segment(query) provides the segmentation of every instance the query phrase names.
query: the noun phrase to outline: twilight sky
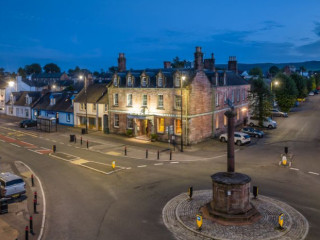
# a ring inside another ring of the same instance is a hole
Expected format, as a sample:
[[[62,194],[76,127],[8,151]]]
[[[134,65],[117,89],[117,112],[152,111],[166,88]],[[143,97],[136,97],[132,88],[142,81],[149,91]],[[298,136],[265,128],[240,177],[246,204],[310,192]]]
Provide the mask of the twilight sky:
[[[215,53],[216,63],[226,63],[230,55],[237,56],[238,61],[242,63],[303,61],[308,60],[320,60],[320,0],[270,0],[266,1],[250,0],[160,0],[56,0],[52,1],[34,0],[1,0],[0,9],[0,66],[9,71],[16,71],[18,67],[36,62],[42,65],[52,62],[57,63],[64,71],[77,66],[94,70],[106,69],[113,65],[117,65],[118,52],[124,52],[127,59],[127,68],[142,68],[163,67],[163,60],[172,60],[175,56],[192,61],[195,46],[202,46],[205,57],[209,57],[211,52]]]

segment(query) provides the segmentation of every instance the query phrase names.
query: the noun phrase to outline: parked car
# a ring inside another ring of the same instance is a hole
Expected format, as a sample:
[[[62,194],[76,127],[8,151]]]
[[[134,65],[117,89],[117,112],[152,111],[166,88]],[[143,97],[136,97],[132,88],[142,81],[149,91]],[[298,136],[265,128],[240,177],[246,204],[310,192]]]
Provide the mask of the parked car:
[[[277,127],[277,125],[276,121],[273,120],[269,117],[265,118],[264,117],[263,123],[263,127],[270,128],[268,129],[273,129]],[[252,117],[252,116],[248,118],[248,123],[251,127],[255,126],[259,126],[259,121],[257,117]]]
[[[241,129],[241,132],[245,133],[251,136],[254,136],[256,138],[262,138],[264,136],[264,132],[257,129],[248,127],[245,127]]]
[[[242,132],[234,132],[234,143],[238,145],[238,146],[252,142],[251,141],[251,139],[249,135]],[[219,138],[221,142],[227,142],[228,140],[228,138],[227,133],[223,133],[225,134],[221,134]]]
[[[22,120],[19,124],[19,125],[21,128],[25,128],[37,126],[37,122],[34,120],[28,119],[26,120]]]
[[[313,90],[314,94],[319,94],[319,90],[314,90],[314,92]]]
[[[22,178],[9,172],[4,172],[6,173],[0,173],[0,193],[1,197],[6,197],[4,198],[13,197],[18,197],[25,193],[26,192],[25,183]]]
[[[281,117],[288,117],[288,114],[286,112],[282,112],[277,109],[272,109],[271,112],[272,116]]]
[[[309,92],[309,96],[314,96],[314,92],[310,91],[312,92]]]

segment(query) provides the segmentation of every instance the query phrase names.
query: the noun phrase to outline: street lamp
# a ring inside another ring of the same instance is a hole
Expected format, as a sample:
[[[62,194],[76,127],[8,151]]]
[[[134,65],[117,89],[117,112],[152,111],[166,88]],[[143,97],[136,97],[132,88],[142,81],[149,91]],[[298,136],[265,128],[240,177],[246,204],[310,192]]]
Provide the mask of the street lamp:
[[[81,75],[79,77],[80,80],[84,79],[84,83],[85,95],[85,108],[86,114],[85,121],[86,129],[86,133],[88,133],[87,114],[87,79],[85,75],[85,74]]]
[[[8,82],[8,84],[10,88],[13,88],[15,86],[15,82],[12,80]],[[14,100],[13,96],[11,100],[10,98],[11,104],[11,113],[13,116],[13,98]],[[11,91],[11,95],[13,91],[12,90],[12,89],[9,91]]]
[[[180,82],[181,98],[181,152],[183,152],[183,101],[182,86],[183,82],[186,78],[185,76],[181,76],[180,81],[182,82]]]
[[[271,81],[271,90],[272,92],[273,84],[273,82],[275,86],[278,86],[279,85],[279,81]]]
[[[8,83],[9,87],[14,87],[15,83],[14,81],[9,81]]]

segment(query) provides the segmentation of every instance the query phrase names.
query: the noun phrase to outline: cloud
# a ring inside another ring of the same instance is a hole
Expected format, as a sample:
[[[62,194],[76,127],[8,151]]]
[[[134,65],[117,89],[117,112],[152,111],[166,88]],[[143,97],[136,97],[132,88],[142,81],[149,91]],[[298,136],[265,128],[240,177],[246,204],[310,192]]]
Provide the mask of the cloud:
[[[320,22],[315,22],[314,25],[315,23],[315,27],[313,31],[317,36],[320,36]]]

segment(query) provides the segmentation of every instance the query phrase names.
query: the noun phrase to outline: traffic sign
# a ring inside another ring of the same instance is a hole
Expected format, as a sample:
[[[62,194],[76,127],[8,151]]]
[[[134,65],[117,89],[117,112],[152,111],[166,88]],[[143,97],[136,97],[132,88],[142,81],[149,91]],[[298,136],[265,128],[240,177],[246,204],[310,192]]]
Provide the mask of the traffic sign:
[[[115,161],[113,161],[112,164],[112,168],[115,169]]]
[[[199,214],[196,215],[198,229],[201,230],[202,225],[203,221],[202,216]]]
[[[279,221],[278,219],[279,223],[279,227],[282,228],[283,228],[284,217],[282,212],[279,216]]]

